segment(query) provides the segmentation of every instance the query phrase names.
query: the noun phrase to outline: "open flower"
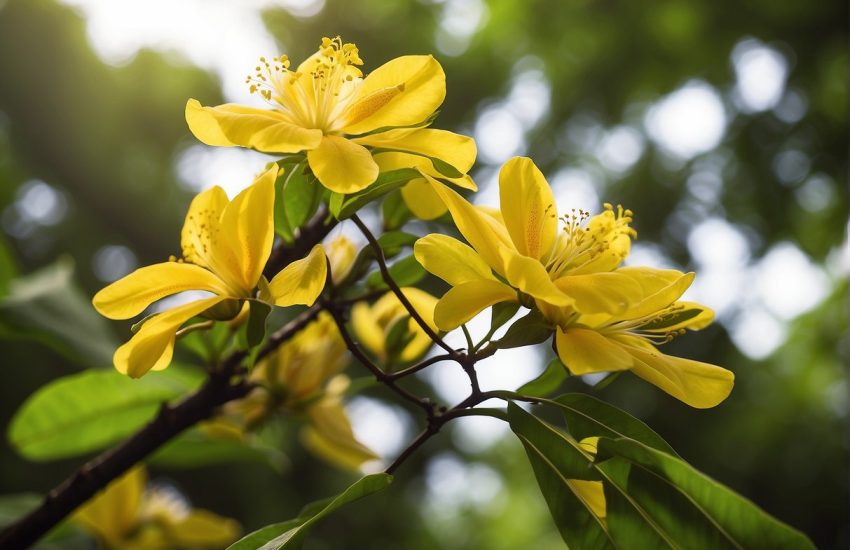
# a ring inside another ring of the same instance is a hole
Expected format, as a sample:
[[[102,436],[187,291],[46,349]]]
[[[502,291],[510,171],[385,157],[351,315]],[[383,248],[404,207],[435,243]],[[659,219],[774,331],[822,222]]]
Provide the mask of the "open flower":
[[[573,313],[562,326],[556,327],[555,347],[559,357],[571,372],[578,375],[607,371],[628,370],[680,400],[696,408],[710,408],[722,402],[731,392],[734,382],[734,374],[727,370],[707,363],[666,355],[658,351],[656,346],[667,342],[688,330],[700,330],[713,321],[713,310],[699,304],[678,300],[694,279],[692,273],[684,274],[678,271],[628,267],[620,269],[641,286],[641,299],[635,298],[623,312],[616,314],[596,314],[584,315]]]
[[[214,187],[197,195],[190,206],[181,235],[182,258],[141,268],[101,290],[93,297],[93,305],[103,315],[112,319],[128,319],[137,315],[157,300],[184,291],[206,291],[213,295],[169,309],[146,319],[136,334],[116,351],[113,358],[116,369],[136,379],[151,370],[164,370],[170,363],[177,331],[188,320],[198,315],[217,320],[231,319],[239,313],[245,300],[253,298],[272,248],[273,232],[274,182],[279,170],[274,166],[257,178],[255,182],[230,201],[221,187]],[[322,245],[316,245],[306,258],[291,263],[268,283],[266,299],[276,305],[312,304],[323,289],[326,275],[326,260]]]
[[[219,516],[206,510],[192,509],[177,491],[167,486],[148,486],[144,467],[138,466],[108,485],[106,489],[80,508],[73,517],[73,521],[93,535],[109,550],[168,550],[211,549],[222,548],[236,539],[240,531],[238,524],[233,520]]]
[[[351,322],[356,336],[363,346],[385,363],[392,358],[404,363],[416,360],[429,349],[433,342],[409,313],[393,292],[388,292],[371,305],[360,301],[352,307]],[[437,327],[433,320],[437,298],[415,287],[406,287],[401,289],[403,293],[430,328],[436,331]],[[387,349],[394,343],[398,345],[399,349]],[[400,328],[401,332],[394,338],[390,337]]]
[[[415,256],[425,269],[453,286],[440,300],[435,311],[435,322],[442,330],[450,330],[469,320],[486,307],[505,301],[520,301],[526,305],[536,304],[552,323],[557,323],[563,311],[598,312],[615,312],[625,308],[628,296],[640,290],[630,277],[614,271],[628,254],[634,230],[629,227],[631,212],[618,207],[616,211],[609,204],[601,214],[591,217],[583,211],[574,211],[560,218],[548,183],[530,159],[515,157],[502,166],[499,177],[501,210],[492,212],[474,206],[446,186],[423,174],[448,208],[457,227],[473,248],[450,237],[434,234],[419,239],[414,247]],[[558,231],[559,219],[563,228]]]
[[[272,109],[260,109],[234,104],[205,107],[192,98],[186,105],[186,117],[189,127],[197,138],[208,145],[249,147],[263,152],[284,154],[306,152],[308,164],[323,186],[340,193],[352,193],[367,187],[379,175],[379,168],[369,149],[397,151],[439,159],[461,173],[466,173],[474,161],[476,150],[473,139],[446,131],[424,128],[445,97],[445,75],[439,63],[429,55],[411,55],[393,59],[364,77],[359,67],[363,64],[356,45],[325,37],[318,51],[291,71],[288,56],[283,55],[267,60],[261,57],[254,74],[247,77],[250,92],[260,94]]]

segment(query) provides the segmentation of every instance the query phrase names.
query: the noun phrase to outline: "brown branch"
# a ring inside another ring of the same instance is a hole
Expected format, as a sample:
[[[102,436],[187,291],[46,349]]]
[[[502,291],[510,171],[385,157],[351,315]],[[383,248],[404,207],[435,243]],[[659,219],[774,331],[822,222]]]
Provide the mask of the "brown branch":
[[[254,388],[245,378],[237,376],[242,369],[241,364],[249,353],[241,350],[230,354],[198,390],[175,405],[163,404],[155,418],[135,434],[116,447],[103,453],[85,464],[75,473],[51,491],[37,508],[8,527],[0,533],[0,548],[21,549],[31,545],[95,494],[164,444],[188,428],[212,416],[219,406],[248,394]],[[314,306],[271,335],[265,346],[258,352],[257,359],[262,358],[298,332],[318,315],[321,308]]]
[[[438,345],[453,357],[457,356],[458,352],[448,345],[442,339],[423,319],[404,294],[389,272],[383,250],[372,233],[355,213],[351,218],[361,232],[366,238],[373,250],[383,279],[399,300],[411,316],[428,336]]]

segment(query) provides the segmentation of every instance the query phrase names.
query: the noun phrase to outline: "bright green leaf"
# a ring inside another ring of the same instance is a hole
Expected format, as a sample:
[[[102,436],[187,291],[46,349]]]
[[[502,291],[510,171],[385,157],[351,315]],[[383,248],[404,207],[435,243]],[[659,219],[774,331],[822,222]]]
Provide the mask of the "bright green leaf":
[[[194,384],[173,366],[166,371],[150,373],[141,379],[134,380],[113,370],[103,371],[87,371],[58,379],[42,387],[27,399],[12,419],[8,431],[9,442],[23,456],[34,461],[46,461],[75,456],[102,449],[131,434],[153,418],[162,403],[178,398],[191,390]]]
[[[383,228],[388,231],[397,229],[403,226],[413,215],[407,206],[400,192],[393,192],[388,194],[382,205]]]
[[[402,287],[415,285],[425,276],[426,272],[413,255],[403,258],[396,262],[388,268],[391,276],[398,286]],[[366,283],[371,287],[377,289],[388,288],[379,270],[369,275]]]

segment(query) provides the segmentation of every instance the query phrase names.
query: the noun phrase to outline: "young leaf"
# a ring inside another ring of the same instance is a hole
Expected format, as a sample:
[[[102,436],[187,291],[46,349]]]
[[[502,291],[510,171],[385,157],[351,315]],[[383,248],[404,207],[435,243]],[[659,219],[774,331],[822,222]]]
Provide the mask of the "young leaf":
[[[106,371],[92,370],[58,379],[41,388],[27,399],[12,419],[8,431],[8,438],[12,446],[23,456],[34,461],[46,461],[75,456],[103,448],[131,434],[154,416],[162,403],[180,397],[194,386],[179,375],[173,364],[167,371],[152,374],[141,379],[134,380],[113,370]]]
[[[505,349],[537,344],[546,340],[552,336],[553,329],[538,310],[533,310],[512,324],[504,336],[492,344],[499,349]]]
[[[615,457],[611,460],[620,471],[610,478],[620,491],[606,489],[609,505],[607,522],[612,535],[623,540],[634,532],[632,509],[640,508],[647,521],[655,523],[659,529],[667,533],[669,546],[677,548],[711,549],[718,548],[758,548],[813,549],[814,545],[805,535],[773,518],[751,502],[701,473],[680,459],[630,439],[618,439],[600,438],[598,445],[600,457]],[[620,495],[626,495],[630,502],[624,503]]]
[[[549,363],[544,371],[536,378],[528,382],[517,389],[517,393],[524,395],[544,397],[553,393],[559,389],[562,384],[569,376],[568,371],[558,358],[556,358],[549,362]]]
[[[341,220],[349,217],[358,211],[362,207],[376,199],[400,187],[409,181],[422,176],[416,169],[404,168],[381,173],[371,185],[362,191],[336,199],[333,195],[329,206],[330,212],[337,218]]]
[[[491,319],[490,334],[493,334],[499,328],[512,319],[518,310],[519,310],[520,304],[515,302],[502,302],[494,305],[491,310]]]
[[[306,506],[298,518],[268,526],[250,534],[228,547],[228,550],[270,550],[297,549],[301,548],[308,533],[316,523],[342,506],[385,489],[393,479],[391,475],[383,473],[379,473],[366,476],[357,481],[337,497],[329,501],[325,500],[320,503]]]
[[[388,268],[390,274],[395,282],[401,287],[414,285],[422,279],[426,273],[424,269],[412,255],[404,258],[396,262]],[[367,284],[371,287],[377,289],[388,288],[379,270],[369,275],[367,279]]]

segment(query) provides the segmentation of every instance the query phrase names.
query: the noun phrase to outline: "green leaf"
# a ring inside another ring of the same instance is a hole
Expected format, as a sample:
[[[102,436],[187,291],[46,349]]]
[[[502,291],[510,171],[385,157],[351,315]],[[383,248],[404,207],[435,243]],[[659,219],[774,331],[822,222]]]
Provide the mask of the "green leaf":
[[[252,348],[260,344],[264,340],[266,332],[266,321],[272,309],[272,307],[264,302],[257,300],[251,300],[250,303],[248,320],[246,324],[246,335],[248,348]]]
[[[631,438],[657,450],[678,456],[671,446],[659,435],[643,422],[618,408],[586,394],[576,393],[570,393],[557,398],[550,403],[560,407],[567,423],[570,433],[579,440],[594,436],[617,438]]]
[[[75,456],[104,448],[130,435],[153,417],[162,403],[179,397],[191,390],[194,384],[173,366],[166,371],[149,374],[143,378],[134,380],[113,370],[105,371],[87,371],[58,379],[42,387],[27,399],[12,419],[8,431],[9,442],[22,456],[35,461],[46,461]]]
[[[382,205],[383,228],[388,231],[397,229],[401,227],[412,217],[412,213],[407,206],[400,192],[393,192],[388,194]]]
[[[34,340],[49,346],[58,352],[82,365],[104,367],[111,366],[113,353],[118,344],[108,322],[95,311],[88,296],[77,286],[73,279],[74,266],[72,258],[64,257],[54,263],[36,272],[11,281],[8,295],[0,301],[0,338]]]
[[[413,179],[421,177],[421,175],[416,169],[404,168],[380,173],[377,179],[368,187],[356,193],[339,198],[338,194],[332,195],[329,207],[331,213],[340,220],[349,218],[361,208],[376,199],[400,187]]]
[[[572,437],[527,412],[510,401],[508,405],[508,414],[511,427],[524,446],[539,486],[563,539],[569,548],[594,549],[610,549],[618,548],[607,532],[605,523],[594,514],[581,497],[572,481],[577,479],[588,480],[599,480],[599,476],[593,474],[592,457],[582,452]]]
[[[505,335],[500,339],[492,343],[497,349],[505,349],[537,344],[545,341],[553,335],[553,329],[538,310],[533,310],[521,318],[511,325]]]
[[[455,167],[439,158],[433,157],[427,157],[431,160],[433,167],[443,175],[450,178],[459,178],[463,176],[463,173],[456,169]]]
[[[669,547],[694,549],[737,548],[810,549],[816,548],[805,535],[773,518],[751,502],[701,473],[680,459],[630,439],[617,439],[601,438],[599,442],[599,456],[608,458],[618,472],[611,478],[619,490],[606,488],[606,497],[609,503],[608,524],[611,532],[618,540],[628,540],[635,531],[633,510],[639,508],[648,520],[656,524],[659,530],[665,532]]]
[[[396,262],[388,268],[390,275],[399,287],[416,285],[426,274],[424,269],[415,258],[412,254]],[[382,277],[381,271],[375,271],[368,276],[367,281],[367,285],[375,289],[388,288]]]
[[[556,358],[549,362],[549,363],[544,371],[536,378],[528,382],[517,389],[517,393],[524,395],[545,397],[553,393],[559,389],[564,381],[569,377],[568,371],[558,358]]]
[[[491,310],[491,317],[490,334],[492,335],[499,328],[512,319],[519,309],[520,304],[515,302],[501,302],[494,305]]]
[[[385,347],[388,358],[388,363],[393,363],[396,358],[402,353],[407,346],[416,336],[409,329],[409,322],[411,318],[408,314],[398,318],[391,326],[387,334]]]
[[[393,477],[385,473],[380,473],[365,476],[352,485],[341,494],[331,500],[325,500],[306,506],[298,518],[291,520],[267,526],[246,536],[230,546],[227,550],[268,550],[297,549],[301,548],[308,533],[316,523],[342,506],[385,489],[392,481]]]
[[[378,238],[378,242],[382,249],[386,258],[390,258],[397,255],[403,247],[412,247],[419,237],[412,234],[400,231],[390,231],[385,233]]]

